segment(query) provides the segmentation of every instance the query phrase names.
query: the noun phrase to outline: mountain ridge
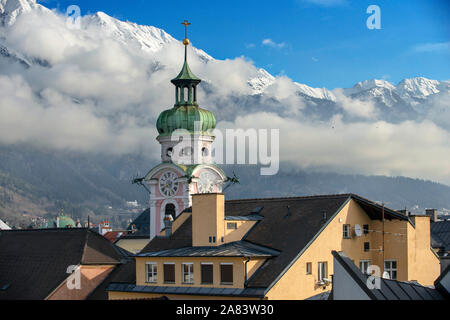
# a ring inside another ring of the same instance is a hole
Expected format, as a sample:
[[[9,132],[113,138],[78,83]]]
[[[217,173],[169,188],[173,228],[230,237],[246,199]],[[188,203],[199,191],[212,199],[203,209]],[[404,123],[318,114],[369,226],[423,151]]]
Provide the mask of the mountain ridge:
[[[141,25],[128,21],[121,21],[100,11],[94,14],[82,16],[83,28],[99,27],[107,34],[125,43],[136,41],[143,51],[154,53],[159,51],[166,45],[180,42],[162,29],[153,26]],[[438,81],[419,76],[412,78],[405,78],[396,85],[381,79],[371,79],[358,82],[351,88],[342,88],[348,96],[362,96],[366,99],[372,96],[379,96],[379,92],[369,91],[378,88],[384,88],[398,95],[405,102],[411,104],[417,104],[417,99],[422,99],[438,93],[445,89],[450,92],[450,81]],[[34,10],[38,10],[50,14],[54,12],[33,0],[0,0],[0,19],[3,25],[11,26],[20,15]],[[248,85],[253,90],[253,94],[261,94],[274,83],[275,77],[262,68],[257,68],[258,76],[248,79]],[[333,91],[327,88],[314,88],[298,82],[294,82],[298,89],[298,94],[321,100],[337,101]],[[193,46],[194,53],[205,63],[216,60],[205,52]]]
[[[296,82],[289,82],[285,76],[274,76],[262,68],[252,67],[245,71],[245,81],[236,80],[240,87],[230,87],[222,94],[220,85],[205,77],[200,89],[203,94],[201,102],[206,101],[221,121],[234,121],[236,117],[261,112],[281,115],[290,120],[297,117],[306,124],[315,121],[329,125],[329,130],[335,130],[335,118],[357,119],[358,124],[371,121],[385,121],[392,123],[424,119],[431,112],[437,112],[435,118],[441,121],[440,110],[448,107],[445,101],[436,107],[433,99],[450,93],[450,82],[417,77],[403,80],[396,84],[376,79],[360,81],[351,88],[315,88]],[[54,214],[62,207],[67,211],[84,205],[90,213],[97,208],[111,205],[116,206],[136,199],[146,204],[146,193],[130,183],[132,177],[141,176],[153,165],[158,163],[159,146],[152,147],[153,156],[139,158],[139,152],[119,156],[106,153],[95,145],[91,154],[82,151],[66,152],[67,144],[47,151],[36,146],[40,136],[22,144],[22,135],[18,142],[0,148],[0,211],[11,210],[18,216],[30,208]],[[372,200],[391,202],[394,209],[441,206],[437,209],[450,208],[450,190],[447,185],[403,177],[397,178],[368,175],[344,175],[303,171],[287,173],[283,171],[277,176],[270,178],[260,177],[256,170],[236,167],[242,177],[242,185],[230,188],[229,197],[244,198],[258,195],[271,197],[276,196],[355,192]],[[87,63],[78,80],[69,81],[62,75],[49,72],[45,76],[56,79],[41,85],[40,80],[35,87],[25,82],[32,98],[31,103],[44,101],[42,110],[58,109],[48,102],[54,98],[58,108],[70,105],[64,112],[70,112],[77,106],[89,106],[100,120],[94,123],[94,133],[109,120],[120,125],[106,128],[107,133],[121,132],[124,123],[137,123],[130,129],[150,128],[137,134],[148,140],[156,137],[156,130],[151,131],[162,107],[138,106],[149,102],[170,101],[164,97],[159,100],[141,100],[146,96],[158,96],[162,91],[166,97],[161,78],[156,80],[152,92],[147,93],[147,88],[135,90],[136,82],[125,82],[129,69],[120,69],[119,84],[125,83],[132,94],[123,98],[117,94],[118,87],[103,85],[91,89],[92,69],[100,65],[103,55]],[[74,37],[89,40],[87,45],[76,49],[89,51],[99,41],[110,40],[124,51],[128,50],[147,64],[138,65],[148,73],[138,80],[143,82],[154,75],[168,70],[167,75],[176,74],[182,46],[180,42],[162,29],[119,20],[100,12],[82,17],[82,27]],[[0,63],[30,76],[33,81],[47,71],[62,69],[60,61],[37,55],[8,41],[8,31],[19,21],[22,14],[35,13],[65,19],[55,10],[50,10],[32,0],[0,0]],[[190,47],[194,55],[190,61],[195,70],[211,65],[223,75],[230,75],[229,60],[217,60],[198,48]],[[128,136],[117,135],[111,140],[100,140],[105,149],[115,149],[121,140],[130,145]],[[84,56],[67,62],[70,77],[80,71]],[[162,60],[160,55],[171,54],[167,49],[171,46],[177,46],[175,60]],[[102,105],[96,91],[105,87],[109,98]],[[68,140],[78,142],[72,133],[80,128],[71,128]],[[243,66],[246,58],[236,58],[238,65]],[[58,136],[60,132],[53,132],[50,125],[51,137]],[[0,74],[4,86],[9,79]],[[53,87],[62,83],[63,88],[59,91]],[[84,86],[75,90],[70,89],[80,83]],[[132,113],[137,113],[137,118],[126,118]],[[342,106],[346,103],[351,105],[352,111]],[[164,85],[170,86],[169,80],[164,77]],[[227,168],[230,176],[235,169]],[[22,208],[20,201],[29,203]],[[121,110],[122,104],[131,104]],[[45,120],[39,116],[36,122]],[[110,114],[105,106],[112,109]],[[446,127],[445,121],[439,126]]]

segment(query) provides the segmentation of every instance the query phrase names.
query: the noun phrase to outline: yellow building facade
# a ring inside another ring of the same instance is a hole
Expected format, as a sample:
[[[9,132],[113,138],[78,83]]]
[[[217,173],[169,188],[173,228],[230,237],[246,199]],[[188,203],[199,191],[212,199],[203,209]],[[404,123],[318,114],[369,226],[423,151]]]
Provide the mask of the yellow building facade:
[[[169,299],[306,299],[318,294],[331,290],[331,277],[333,273],[333,250],[345,252],[358,267],[365,268],[370,265],[379,267],[381,273],[386,272],[392,277],[400,281],[416,281],[423,285],[432,285],[434,280],[439,276],[440,269],[439,260],[430,247],[429,216],[407,217],[386,208],[386,218],[382,220],[383,209],[367,200],[354,195],[342,196],[342,205],[323,224],[306,245],[293,255],[291,261],[285,262],[281,271],[269,272],[283,256],[283,248],[271,247],[246,241],[269,217],[250,215],[240,217],[226,214],[224,194],[194,195],[192,213],[186,211],[173,224],[172,235],[154,239],[146,249],[136,259],[136,286],[125,289],[124,285],[109,290],[109,299],[143,299],[165,297]],[[221,266],[225,264],[232,265],[233,281],[225,284],[221,282]],[[187,229],[191,229],[190,247],[183,242],[179,248],[172,247],[168,244],[177,241],[177,233],[184,235],[188,233]],[[202,267],[205,263],[212,265],[213,282],[206,284],[202,283]],[[277,205],[282,211],[284,203],[295,203],[296,199],[304,206],[309,202],[317,201],[313,196],[308,199],[303,198],[279,199]],[[164,280],[164,264],[172,264],[174,269],[174,281],[168,284]],[[266,286],[258,287],[259,280],[252,285],[252,281],[262,273],[270,274],[271,278]],[[156,279],[153,283],[148,280],[148,265],[155,265]],[[188,269],[193,272],[189,282],[185,282],[184,265],[191,265]],[[289,217],[281,216],[279,220],[283,223],[289,224]],[[166,241],[168,245],[166,250],[152,251],[156,249],[163,249]],[[296,212],[292,204],[291,215],[295,216]],[[326,198],[317,198],[326,205]],[[269,232],[274,222],[267,224]],[[264,198],[257,203],[264,204]],[[291,250],[287,244],[286,251]],[[156,243],[152,250],[152,242]],[[196,290],[203,294],[195,294]],[[276,238],[277,234],[269,236]]]

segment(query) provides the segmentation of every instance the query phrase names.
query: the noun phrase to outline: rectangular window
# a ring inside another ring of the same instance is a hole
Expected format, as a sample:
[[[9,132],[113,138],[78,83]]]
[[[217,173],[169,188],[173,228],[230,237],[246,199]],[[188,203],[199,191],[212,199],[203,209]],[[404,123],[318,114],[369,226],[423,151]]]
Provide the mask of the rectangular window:
[[[389,275],[390,279],[395,280],[397,279],[397,261],[395,260],[385,260],[384,264],[385,264],[384,268],[384,272],[387,272]]]
[[[370,225],[366,224],[364,225],[363,226],[363,232],[366,236],[369,232],[369,226]]]
[[[183,263],[182,266],[183,277],[182,277],[184,285],[185,284],[193,284],[194,282],[194,264],[192,263]]]
[[[312,264],[313,263],[310,262],[306,263],[306,274],[312,274]]]
[[[165,263],[164,266],[164,283],[170,284],[174,284],[175,282],[175,264],[173,263]]]
[[[368,274],[368,269],[370,265],[370,260],[361,260],[360,263],[360,269],[362,273],[367,274]]]
[[[146,263],[146,282],[149,283],[157,283],[157,264],[155,263]]]
[[[366,252],[370,251],[370,243],[368,242],[364,242],[364,251]]]
[[[204,263],[206,264],[201,264],[201,283],[204,284],[213,284],[213,264],[208,264]]]
[[[343,226],[343,238],[347,239],[350,238],[350,225],[346,224],[344,225]]]
[[[214,236],[211,237],[210,235],[209,239],[209,243],[216,243],[216,237]]]
[[[227,229],[232,230],[236,230],[237,228],[237,223],[227,223]]]
[[[221,279],[221,284],[226,285],[232,285],[233,283],[233,264],[224,264],[224,263],[220,265]]]
[[[319,262],[318,265],[318,281],[321,282],[326,278],[328,277],[327,262]]]

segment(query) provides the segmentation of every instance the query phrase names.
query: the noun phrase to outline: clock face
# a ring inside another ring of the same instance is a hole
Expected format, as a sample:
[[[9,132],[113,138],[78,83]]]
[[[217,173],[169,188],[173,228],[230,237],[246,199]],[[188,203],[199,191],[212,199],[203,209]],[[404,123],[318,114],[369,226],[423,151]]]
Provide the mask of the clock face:
[[[219,177],[213,172],[207,171],[205,171],[200,174],[199,179],[197,186],[199,194],[200,193],[213,193],[216,186],[217,186],[219,179]]]
[[[168,197],[174,197],[177,192],[179,188],[179,184],[176,180],[178,179],[178,176],[173,172],[170,171],[165,173],[160,177],[159,183],[159,187],[161,194],[167,198]]]

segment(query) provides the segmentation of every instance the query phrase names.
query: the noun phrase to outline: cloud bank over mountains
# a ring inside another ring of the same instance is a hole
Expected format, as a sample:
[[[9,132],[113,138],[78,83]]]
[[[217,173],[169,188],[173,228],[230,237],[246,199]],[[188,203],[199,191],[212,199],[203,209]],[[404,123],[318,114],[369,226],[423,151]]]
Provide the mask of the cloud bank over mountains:
[[[161,29],[117,20],[101,12],[82,17],[81,29],[68,28],[66,16],[28,0],[0,0],[0,144],[26,143],[45,148],[119,155],[142,152],[155,159],[159,159],[159,145],[155,140],[157,134],[155,123],[160,112],[174,105],[174,89],[170,81],[180,71],[184,52],[182,44]],[[450,184],[450,83],[422,78],[406,79],[397,85],[381,80],[363,81],[348,89],[313,88],[293,81],[285,76],[274,77],[245,57],[217,61],[202,50],[189,47],[189,61],[192,71],[204,81],[200,86],[199,101],[201,106],[214,112],[221,128],[280,128],[281,161],[303,169],[334,171],[344,173],[400,175],[433,180]]]

